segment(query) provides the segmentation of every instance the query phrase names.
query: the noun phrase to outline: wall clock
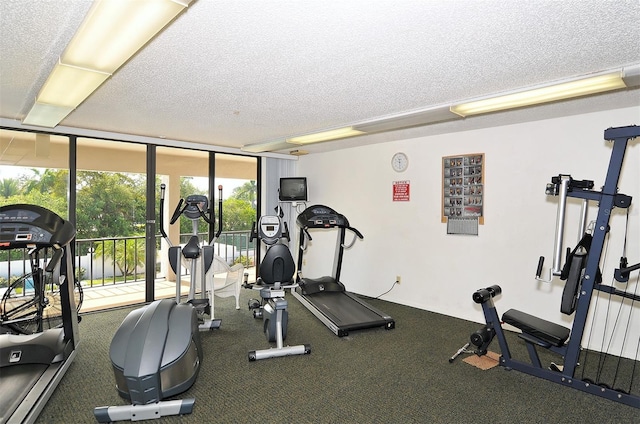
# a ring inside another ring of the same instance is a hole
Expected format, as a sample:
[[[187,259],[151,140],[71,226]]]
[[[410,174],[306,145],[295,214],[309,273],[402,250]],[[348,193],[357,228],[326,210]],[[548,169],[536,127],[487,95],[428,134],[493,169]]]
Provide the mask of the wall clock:
[[[404,172],[408,167],[408,157],[405,153],[399,152],[393,155],[391,162],[392,167],[394,171],[399,172]]]

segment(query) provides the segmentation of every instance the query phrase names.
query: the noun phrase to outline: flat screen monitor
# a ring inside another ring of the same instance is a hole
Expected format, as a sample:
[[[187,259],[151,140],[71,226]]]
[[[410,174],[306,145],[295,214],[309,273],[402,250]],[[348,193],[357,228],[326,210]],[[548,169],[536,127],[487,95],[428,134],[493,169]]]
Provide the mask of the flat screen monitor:
[[[280,178],[279,191],[279,200],[285,202],[304,201],[308,201],[307,182],[306,177],[286,177],[284,178]]]

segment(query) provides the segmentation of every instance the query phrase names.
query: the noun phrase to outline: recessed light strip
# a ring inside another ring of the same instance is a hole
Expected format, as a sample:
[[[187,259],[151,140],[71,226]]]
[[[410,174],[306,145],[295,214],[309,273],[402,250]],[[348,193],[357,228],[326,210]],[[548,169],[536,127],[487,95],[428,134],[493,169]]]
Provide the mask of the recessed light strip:
[[[307,144],[314,143],[342,138],[345,138],[364,134],[364,132],[357,130],[352,127],[345,127],[305,135],[286,139],[287,142],[295,144]]]
[[[533,105],[594,94],[626,87],[621,72],[607,74],[591,77],[508,94],[468,102],[451,106],[451,111],[463,117]]]
[[[124,1],[118,0],[95,0],[83,22],[65,50],[36,98],[35,104],[23,121],[24,124],[50,127],[54,127],[89,96],[117,70],[187,7],[193,0]]]

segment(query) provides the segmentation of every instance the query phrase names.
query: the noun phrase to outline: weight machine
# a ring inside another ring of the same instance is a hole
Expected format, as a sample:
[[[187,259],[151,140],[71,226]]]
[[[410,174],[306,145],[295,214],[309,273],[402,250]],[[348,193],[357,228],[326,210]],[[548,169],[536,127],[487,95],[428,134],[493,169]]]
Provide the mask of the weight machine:
[[[554,275],[566,281],[561,302],[561,312],[568,315],[575,314],[571,329],[514,309],[509,309],[499,318],[493,299],[503,291],[498,284],[478,290],[473,295],[474,302],[481,304],[486,321],[486,325],[471,335],[471,343],[476,346],[475,353],[480,356],[487,353],[487,349],[493,338],[497,336],[501,352],[500,365],[508,369],[513,369],[640,409],[640,389],[635,365],[639,360],[637,350],[635,361],[629,359],[631,371],[627,373],[618,373],[622,357],[617,357],[615,378],[628,373],[629,384],[626,388],[617,387],[617,380],[610,384],[599,381],[606,358],[598,361],[597,376],[592,379],[583,375],[588,352],[584,353],[581,365],[582,340],[594,291],[602,292],[621,300],[630,299],[632,308],[634,302],[640,301],[640,295],[635,292],[621,290],[612,285],[603,284],[599,266],[604,253],[611,212],[614,208],[629,209],[632,197],[618,192],[618,184],[627,145],[630,140],[640,136],[640,126],[629,126],[605,129],[604,138],[613,143],[611,157],[604,185],[600,191],[593,190],[594,183],[588,180],[578,181],[567,175],[560,175],[553,178],[546,191],[547,195],[559,196],[553,264],[548,280],[541,277],[544,261],[542,256],[539,261],[536,276],[539,281],[550,281]],[[568,249],[565,264],[561,266],[566,202],[568,197],[582,199],[582,211],[580,221],[580,240],[574,250]],[[519,337],[525,341],[530,363],[523,362],[512,357],[502,327],[502,321],[521,330]],[[548,369],[542,367],[537,348],[544,348],[565,358],[562,365],[551,364]],[[614,276],[618,282],[627,282],[631,272],[640,270],[640,264],[627,266],[627,259],[622,257],[620,268],[615,271]],[[596,221],[591,232],[587,231],[587,211],[589,202],[597,202],[599,206]],[[582,364],[582,375],[575,372]],[[636,344],[640,348],[640,337]],[[634,377],[636,386],[634,391]]]

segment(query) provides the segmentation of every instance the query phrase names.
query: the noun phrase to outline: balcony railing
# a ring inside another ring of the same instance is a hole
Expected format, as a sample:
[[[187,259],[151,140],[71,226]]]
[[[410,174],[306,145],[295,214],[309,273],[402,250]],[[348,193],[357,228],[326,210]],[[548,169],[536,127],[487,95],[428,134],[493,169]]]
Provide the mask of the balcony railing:
[[[145,276],[145,236],[136,236],[134,237],[114,237],[83,239],[77,239],[75,253],[76,279],[80,280],[85,287],[93,287],[120,284],[143,280]],[[223,258],[227,263],[232,264],[241,261],[247,266],[253,266],[255,255],[255,242],[249,242],[250,230],[223,232],[214,244],[215,254]],[[0,261],[0,290],[8,285],[10,280],[31,272],[27,250],[20,249],[8,251],[5,258]],[[160,264],[167,253],[162,251],[161,236],[156,236],[156,278],[163,278]],[[191,234],[181,234],[180,239],[181,243],[186,243]],[[42,268],[48,259],[41,255]],[[200,234],[200,240],[206,240],[207,234]]]

